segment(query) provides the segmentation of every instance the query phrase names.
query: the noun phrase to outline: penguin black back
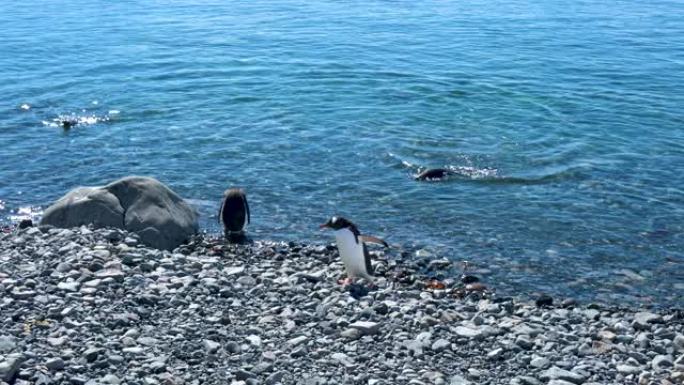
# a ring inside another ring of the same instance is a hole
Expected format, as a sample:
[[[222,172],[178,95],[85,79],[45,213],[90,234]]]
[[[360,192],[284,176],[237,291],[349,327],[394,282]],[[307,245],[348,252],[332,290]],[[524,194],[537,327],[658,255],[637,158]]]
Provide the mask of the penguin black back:
[[[421,181],[438,180],[442,179],[452,174],[453,173],[449,170],[441,168],[435,169],[429,169],[425,170],[417,175],[416,174],[413,179]]]
[[[236,233],[241,233],[249,222],[250,224],[250,214],[249,207],[245,193],[242,189],[232,188],[225,191],[223,201],[219,213],[219,221],[223,225],[225,234]]]

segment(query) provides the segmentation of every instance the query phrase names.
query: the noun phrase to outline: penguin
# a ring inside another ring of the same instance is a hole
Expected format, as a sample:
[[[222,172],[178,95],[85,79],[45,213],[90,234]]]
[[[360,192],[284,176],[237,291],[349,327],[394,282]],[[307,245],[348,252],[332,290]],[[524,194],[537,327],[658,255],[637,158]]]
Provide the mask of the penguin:
[[[353,278],[362,278],[368,280],[371,284],[374,282],[373,273],[373,269],[367,248],[365,243],[377,243],[389,248],[389,246],[385,241],[377,237],[361,235],[356,225],[350,221],[342,217],[333,216],[325,223],[320,226],[321,229],[330,229],[334,230],[337,245],[340,256],[344,264],[347,274],[347,278],[341,282],[344,286],[348,285],[352,282]]]
[[[219,212],[218,218],[224,229],[224,234],[227,240],[234,241],[244,238],[244,230],[246,225],[250,223],[250,211],[245,192],[241,189],[236,188],[232,188],[225,191],[222,203]]]
[[[453,174],[451,170],[440,168],[434,169],[428,169],[414,176],[414,180],[422,181],[439,180],[447,177]]]

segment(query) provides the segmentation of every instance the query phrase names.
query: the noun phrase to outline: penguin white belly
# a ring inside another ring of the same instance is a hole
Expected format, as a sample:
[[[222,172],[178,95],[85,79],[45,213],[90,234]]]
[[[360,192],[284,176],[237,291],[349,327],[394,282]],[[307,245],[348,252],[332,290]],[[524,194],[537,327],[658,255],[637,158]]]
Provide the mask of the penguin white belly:
[[[357,277],[372,280],[372,278],[366,270],[365,257],[362,242],[357,243],[356,238],[352,231],[348,229],[341,229],[335,231],[337,245],[340,256],[344,264],[349,278]]]

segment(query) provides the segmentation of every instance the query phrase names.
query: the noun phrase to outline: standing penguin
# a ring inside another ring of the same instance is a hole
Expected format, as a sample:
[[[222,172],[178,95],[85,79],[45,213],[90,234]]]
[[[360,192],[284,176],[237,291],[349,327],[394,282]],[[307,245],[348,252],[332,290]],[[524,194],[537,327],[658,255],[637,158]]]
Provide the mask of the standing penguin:
[[[328,228],[334,230],[338,249],[341,258],[343,262],[347,273],[347,277],[342,283],[344,286],[350,284],[354,278],[363,278],[373,283],[373,270],[369,254],[365,244],[367,242],[377,243],[389,248],[387,243],[383,240],[375,237],[361,235],[356,225],[344,218],[334,216],[325,223],[320,226],[322,230]]]
[[[246,196],[242,189],[232,188],[225,191],[219,214],[219,222],[223,225],[225,238],[231,241],[238,241],[244,239],[244,229],[250,222],[250,211]]]

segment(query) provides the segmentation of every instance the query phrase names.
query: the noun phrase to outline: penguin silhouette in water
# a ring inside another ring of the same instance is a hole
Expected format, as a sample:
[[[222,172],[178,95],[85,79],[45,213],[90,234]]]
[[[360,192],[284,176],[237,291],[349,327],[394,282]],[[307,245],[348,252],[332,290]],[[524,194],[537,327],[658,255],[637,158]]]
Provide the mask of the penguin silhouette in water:
[[[244,242],[246,239],[244,232],[246,225],[250,223],[250,211],[245,192],[241,189],[236,188],[232,188],[225,191],[219,214],[219,221],[223,226],[226,240],[237,243]]]
[[[454,172],[450,170],[442,168],[436,168],[432,169],[427,169],[414,176],[414,179],[420,181],[435,181],[444,179],[449,176],[454,174]]]

